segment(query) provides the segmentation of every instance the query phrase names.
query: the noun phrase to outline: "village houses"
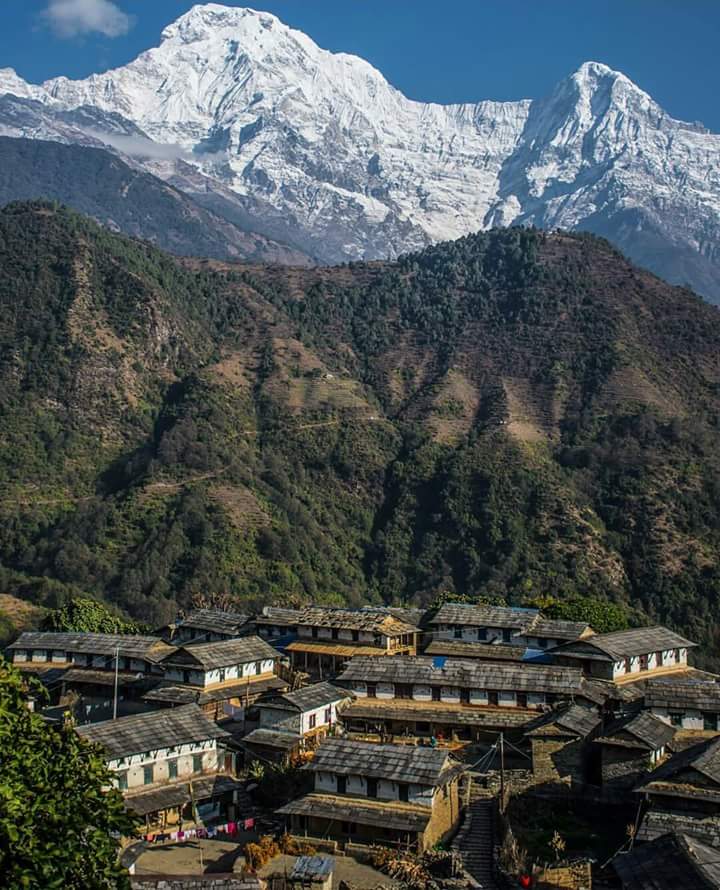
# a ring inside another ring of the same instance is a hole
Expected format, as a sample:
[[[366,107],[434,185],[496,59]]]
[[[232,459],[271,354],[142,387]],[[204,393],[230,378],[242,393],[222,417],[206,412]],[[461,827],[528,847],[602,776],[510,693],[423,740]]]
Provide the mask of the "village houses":
[[[258,702],[254,709],[259,713],[258,726],[243,738],[243,744],[251,758],[254,754],[264,760],[287,761],[290,757],[308,749],[312,749],[327,735],[338,727],[342,711],[353,699],[353,693],[327,682],[320,682],[294,691],[268,697]]]
[[[531,665],[456,660],[421,656],[404,656],[391,659],[354,658],[336,681],[354,692],[355,700],[344,712],[344,722],[350,732],[444,738],[473,739],[487,730],[507,730],[520,727],[536,716],[538,711],[558,701],[584,697],[583,677],[580,669],[545,665]]]
[[[547,650],[564,643],[585,638],[594,634],[593,629],[585,623],[545,618],[538,610],[529,608],[468,604],[446,603],[440,607],[435,616],[429,620],[428,625],[434,640],[454,640],[474,643],[497,644],[510,644],[528,649]]]
[[[319,679],[329,679],[335,676],[350,659],[359,656],[384,657],[416,653],[420,629],[392,615],[375,611],[331,608],[305,608],[297,617],[297,639],[284,646],[294,668]]]
[[[240,783],[234,779],[234,755],[228,747],[231,736],[205,715],[197,705],[189,704],[178,708],[129,716],[78,727],[76,731],[84,740],[98,745],[103,749],[108,767],[113,773],[116,787],[123,793],[127,806],[144,819],[147,828],[182,827],[184,821],[208,820],[233,815],[235,795]]]
[[[307,768],[313,773],[314,791],[280,808],[278,812],[289,817],[290,832],[299,837],[333,840],[349,853],[355,844],[365,846],[378,843],[422,851],[447,838],[457,826],[460,818],[459,779],[464,769],[446,750],[400,745],[381,745],[338,738],[328,738],[321,745]]]
[[[595,635],[578,641],[561,645],[552,653],[555,663],[579,666],[588,677],[621,683],[674,672],[688,672],[688,652],[695,644],[663,626],[655,626]]]

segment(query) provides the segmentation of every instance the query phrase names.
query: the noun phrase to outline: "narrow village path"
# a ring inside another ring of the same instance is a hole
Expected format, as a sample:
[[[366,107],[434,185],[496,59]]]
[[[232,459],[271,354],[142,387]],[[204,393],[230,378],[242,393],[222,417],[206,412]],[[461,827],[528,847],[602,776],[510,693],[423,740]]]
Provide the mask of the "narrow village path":
[[[476,881],[475,887],[482,890],[499,890],[493,871],[493,815],[494,802],[492,798],[481,797],[472,802],[466,811],[464,823],[453,844],[461,859],[464,870]]]

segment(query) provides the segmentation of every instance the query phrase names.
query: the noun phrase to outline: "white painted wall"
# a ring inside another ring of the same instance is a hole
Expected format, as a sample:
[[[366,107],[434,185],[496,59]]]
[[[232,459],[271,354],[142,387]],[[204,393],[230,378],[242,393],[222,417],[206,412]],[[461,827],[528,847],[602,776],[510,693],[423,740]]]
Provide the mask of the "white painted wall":
[[[430,786],[408,783],[408,802],[432,807],[434,799],[434,788]],[[379,778],[377,782],[377,799],[392,801],[400,800],[398,783]],[[333,794],[337,792],[337,775],[324,772],[317,772],[315,776],[315,791]],[[354,775],[345,776],[346,782],[346,794],[361,797],[367,797],[367,781],[364,776]]]
[[[169,777],[169,761],[177,761],[178,768],[177,781],[196,774],[193,769],[193,755],[200,755],[202,759],[202,773],[213,773],[224,768],[224,752],[218,748],[216,740],[212,739],[203,741],[181,745],[174,748],[166,748],[145,752],[140,752],[118,760],[108,760],[108,767],[117,774],[126,773],[128,790],[146,787],[144,781],[144,767],[153,765],[153,786],[175,780]]]

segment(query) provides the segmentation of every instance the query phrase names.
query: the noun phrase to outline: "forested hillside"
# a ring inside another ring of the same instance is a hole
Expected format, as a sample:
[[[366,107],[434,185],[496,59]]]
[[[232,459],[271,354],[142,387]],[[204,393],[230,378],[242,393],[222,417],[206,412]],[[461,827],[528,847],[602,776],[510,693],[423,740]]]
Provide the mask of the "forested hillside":
[[[257,233],[246,231],[198,204],[186,194],[148,173],[128,166],[121,158],[100,148],[65,144],[58,142],[0,136],[0,207],[12,201],[35,199],[53,199],[90,216],[114,231],[149,241],[166,250],[181,255],[195,254],[223,259],[280,263],[288,265],[311,265],[310,258],[288,246],[277,243]]]
[[[158,623],[195,595],[227,594],[250,607],[267,602],[429,602],[442,592],[501,597],[510,601],[575,592],[625,603],[712,645],[720,627],[720,313],[691,294],[635,268],[601,239],[516,229],[499,230],[436,246],[395,263],[356,264],[330,269],[288,269],[178,260],[103,230],[83,217],[48,205],[15,204],[0,213],[0,590],[52,607],[73,591],[99,595],[146,623]]]

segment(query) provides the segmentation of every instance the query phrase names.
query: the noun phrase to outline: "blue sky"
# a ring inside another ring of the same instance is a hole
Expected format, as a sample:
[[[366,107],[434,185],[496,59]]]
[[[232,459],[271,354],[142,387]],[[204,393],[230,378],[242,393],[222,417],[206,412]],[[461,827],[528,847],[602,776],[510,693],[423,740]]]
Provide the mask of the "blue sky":
[[[677,118],[700,121],[720,133],[719,0],[442,0],[266,0],[248,4],[227,0],[227,5],[249,5],[275,13],[287,23],[306,32],[324,48],[360,54],[378,67],[395,86],[414,99],[447,102],[536,97],[547,93],[555,83],[590,58],[623,71]],[[144,49],[157,44],[162,27],[192,6],[191,0],[4,0],[0,41],[0,67],[12,67],[33,83],[58,74],[78,77],[126,63]]]

